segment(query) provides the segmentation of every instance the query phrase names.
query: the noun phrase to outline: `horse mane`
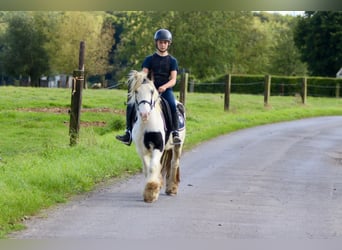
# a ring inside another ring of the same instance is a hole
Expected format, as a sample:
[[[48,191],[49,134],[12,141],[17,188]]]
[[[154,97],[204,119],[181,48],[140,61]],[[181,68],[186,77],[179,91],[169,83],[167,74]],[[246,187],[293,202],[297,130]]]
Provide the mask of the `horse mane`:
[[[128,99],[129,99],[128,103],[134,103],[135,98],[135,94],[136,92],[142,84],[149,84],[155,88],[153,81],[149,80],[146,72],[142,71],[131,70],[128,76],[128,82],[127,80],[128,90]],[[155,91],[156,94],[159,92]]]

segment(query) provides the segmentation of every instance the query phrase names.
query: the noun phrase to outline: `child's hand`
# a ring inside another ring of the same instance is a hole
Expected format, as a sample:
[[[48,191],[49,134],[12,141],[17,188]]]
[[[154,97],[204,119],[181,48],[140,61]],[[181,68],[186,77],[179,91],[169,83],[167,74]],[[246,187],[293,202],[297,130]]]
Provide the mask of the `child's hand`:
[[[158,92],[161,93],[165,92],[166,90],[167,89],[163,86],[161,86],[158,88]]]

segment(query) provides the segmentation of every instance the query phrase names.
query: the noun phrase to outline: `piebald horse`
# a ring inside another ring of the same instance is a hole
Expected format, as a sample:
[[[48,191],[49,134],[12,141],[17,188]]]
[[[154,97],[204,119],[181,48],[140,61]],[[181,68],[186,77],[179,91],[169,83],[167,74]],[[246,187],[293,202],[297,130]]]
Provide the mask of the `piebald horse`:
[[[184,107],[181,103],[177,101],[177,108],[179,111],[181,128],[179,132],[182,144],[173,144],[172,134],[170,135],[171,131],[167,129],[166,118],[162,109],[162,100],[154,84],[143,71],[138,71],[132,70],[129,74],[128,80],[129,92],[129,103],[134,104],[136,110],[137,118],[132,130],[132,138],[143,164],[143,171],[146,181],[143,193],[144,201],[149,203],[158,200],[164,179],[166,181],[165,192],[168,195],[176,195],[178,191],[178,187],[180,180],[179,164],[186,132],[185,127],[185,116]]]

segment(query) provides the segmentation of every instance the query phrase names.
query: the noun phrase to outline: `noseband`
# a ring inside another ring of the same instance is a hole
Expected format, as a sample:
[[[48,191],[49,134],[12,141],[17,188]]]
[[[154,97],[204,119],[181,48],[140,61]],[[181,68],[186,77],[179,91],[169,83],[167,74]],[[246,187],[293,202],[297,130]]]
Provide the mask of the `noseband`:
[[[153,96],[154,92],[152,89],[151,93],[151,97],[150,101],[146,100],[141,100],[139,103],[137,100],[135,101],[136,105],[136,109],[137,111],[139,110],[139,106],[142,104],[146,104],[145,103],[149,105],[151,110],[151,112],[154,108],[156,103],[153,99]]]
[[[151,110],[155,107],[155,101],[154,103],[151,95],[151,99],[150,101],[144,100],[143,100],[139,102],[136,101],[136,104],[137,110],[139,109],[139,105],[147,103],[150,106]]]

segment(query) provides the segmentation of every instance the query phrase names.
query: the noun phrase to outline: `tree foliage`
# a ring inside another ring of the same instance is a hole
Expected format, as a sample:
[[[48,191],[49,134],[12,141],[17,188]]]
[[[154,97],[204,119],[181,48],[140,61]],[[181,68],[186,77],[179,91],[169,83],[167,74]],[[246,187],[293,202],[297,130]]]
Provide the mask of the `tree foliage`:
[[[269,52],[268,57],[268,67],[266,67],[267,71],[272,74],[289,76],[296,75],[306,75],[306,64],[300,61],[300,53],[298,49],[294,44],[293,29],[297,22],[297,18],[290,16],[282,16],[278,14],[274,14],[264,13],[260,20],[266,18],[266,22],[262,25],[266,27],[266,32],[268,35]]]
[[[198,78],[202,78],[215,75],[226,71],[232,70],[234,64],[235,48],[239,43],[238,39],[240,32],[238,24],[245,25],[248,20],[243,13],[238,12],[212,11],[208,11],[202,12],[198,11],[184,12],[175,11],[163,12],[154,12],[128,12],[124,22],[125,26],[121,36],[121,40],[114,55],[114,62],[124,75],[132,68],[140,68],[144,57],[155,52],[155,47],[153,39],[154,32],[158,29],[165,28],[169,29],[173,35],[173,41],[169,51],[172,54],[178,59],[180,68],[185,69],[189,71]]]
[[[0,34],[0,39],[1,45],[0,56],[3,63],[3,69],[6,74],[16,77],[20,76],[27,77],[37,84],[40,77],[44,75],[55,74],[72,74],[73,70],[78,69],[79,51],[80,42],[84,41],[86,45],[85,58],[86,65],[85,69],[88,75],[105,75],[109,70],[109,53],[113,45],[113,36],[114,32],[111,19],[103,12],[10,12],[5,13],[7,25],[6,31]]]
[[[49,65],[48,56],[41,44],[43,44],[47,41],[47,37],[41,30],[37,28],[38,19],[33,15],[24,12],[20,12],[8,18],[8,27],[6,35],[4,38],[4,46],[2,59],[5,63],[3,65],[4,69],[8,74],[26,77],[33,80],[34,84],[38,84],[38,79],[42,72],[49,72]]]
[[[121,39],[113,55],[113,61],[116,77],[123,78],[131,68],[140,69],[143,58],[155,51],[153,36],[155,31],[160,28],[167,28],[173,33],[173,42],[169,51],[178,59],[180,68],[190,71],[193,78],[200,79],[208,79],[224,73],[245,73],[256,74],[264,73],[289,74],[305,74],[305,66],[300,62],[297,49],[294,45],[292,33],[293,17],[274,16],[270,14],[260,13],[228,11],[194,11],[142,12],[126,12],[122,17],[123,30],[120,34]]]
[[[337,71],[341,68],[342,64],[342,12],[318,11],[307,11],[303,17],[299,21],[294,33],[295,43],[301,52],[301,59],[307,63],[309,71],[311,75],[328,76],[335,76]]]
[[[306,74],[306,62],[311,74],[334,75],[341,65],[341,12],[307,12],[305,17],[284,16],[262,12],[234,11],[116,11],[100,12],[96,11],[86,12],[53,11],[41,12],[6,12],[0,12],[0,67],[2,72],[15,77],[26,76],[37,80],[41,75],[62,74],[71,74],[78,66],[79,41],[85,41],[86,46],[85,57],[86,76],[101,76],[116,81],[124,81],[130,69],[141,69],[142,62],[147,55],[154,53],[155,47],[153,36],[156,30],[166,27],[173,33],[173,41],[169,52],[178,59],[180,69],[190,72],[191,79],[197,81],[205,81],[227,73],[238,74],[259,74],[302,75]]]
[[[61,12],[59,13],[54,13],[52,18],[56,20],[51,39],[45,46],[49,54],[53,73],[69,73],[78,68],[79,52],[80,41],[84,41],[86,46],[85,51],[85,69],[88,74],[104,74],[109,70],[109,66],[108,62],[109,58],[109,53],[113,44],[113,32],[111,21],[101,12]]]

